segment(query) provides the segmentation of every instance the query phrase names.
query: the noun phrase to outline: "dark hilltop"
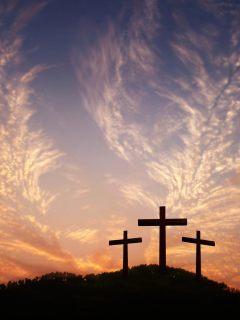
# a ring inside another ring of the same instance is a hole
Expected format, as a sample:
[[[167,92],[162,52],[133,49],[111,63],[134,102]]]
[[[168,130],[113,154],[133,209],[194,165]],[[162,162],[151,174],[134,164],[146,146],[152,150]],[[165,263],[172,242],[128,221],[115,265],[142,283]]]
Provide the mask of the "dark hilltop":
[[[240,300],[240,292],[229,287],[225,284],[216,282],[203,277],[200,283],[196,281],[195,274],[179,268],[168,267],[164,270],[160,269],[158,265],[140,265],[129,269],[129,275],[127,279],[123,279],[122,270],[114,272],[97,274],[90,274],[83,276],[65,272],[55,272],[31,279],[26,279],[0,285],[0,294],[1,314],[5,316],[22,316],[26,318],[36,319],[40,318],[49,319],[55,316],[65,316],[70,317],[103,316],[113,319],[118,316],[126,318],[133,316],[150,316],[167,319],[173,319],[180,316],[186,319],[216,319],[220,318],[234,319],[239,312]]]

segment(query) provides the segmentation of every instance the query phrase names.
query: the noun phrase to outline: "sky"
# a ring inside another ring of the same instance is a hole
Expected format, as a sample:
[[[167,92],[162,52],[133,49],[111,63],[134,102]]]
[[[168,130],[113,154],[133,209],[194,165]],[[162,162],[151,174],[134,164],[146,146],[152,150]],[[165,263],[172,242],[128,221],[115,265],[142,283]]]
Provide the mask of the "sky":
[[[240,289],[240,89],[240,3],[236,0],[113,0],[1,0],[0,5],[0,283],[27,278],[32,278],[49,272],[64,271],[82,274],[109,272],[122,268],[122,246],[109,246],[109,240],[122,239],[124,229],[130,238],[142,237],[142,243],[129,245],[129,267],[144,264],[159,263],[159,227],[138,227],[138,219],[159,218],[159,206],[166,206],[166,218],[187,218],[187,226],[167,226],[167,265],[195,272],[196,246],[182,241],[182,236],[195,238],[197,230],[201,231],[201,239],[215,241],[215,247],[202,246],[202,275]]]

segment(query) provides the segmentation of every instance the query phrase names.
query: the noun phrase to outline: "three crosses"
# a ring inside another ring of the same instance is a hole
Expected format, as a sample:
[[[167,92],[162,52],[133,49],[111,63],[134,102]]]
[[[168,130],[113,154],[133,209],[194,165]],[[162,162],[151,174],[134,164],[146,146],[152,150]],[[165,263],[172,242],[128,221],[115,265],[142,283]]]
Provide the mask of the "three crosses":
[[[187,219],[166,219],[165,214],[165,207],[161,206],[159,209],[160,213],[160,219],[138,219],[138,226],[159,226],[159,264],[160,268],[166,268],[166,226],[170,226],[187,225]],[[201,280],[201,245],[215,246],[215,241],[202,240],[200,237],[200,231],[197,231],[196,235],[196,239],[184,237],[182,237],[182,242],[196,243],[196,280],[199,281]],[[123,239],[119,240],[110,240],[108,245],[116,245],[123,244],[123,276],[125,279],[128,275],[128,244],[133,243],[137,243],[142,242],[142,238],[127,238],[127,231],[124,230]]]

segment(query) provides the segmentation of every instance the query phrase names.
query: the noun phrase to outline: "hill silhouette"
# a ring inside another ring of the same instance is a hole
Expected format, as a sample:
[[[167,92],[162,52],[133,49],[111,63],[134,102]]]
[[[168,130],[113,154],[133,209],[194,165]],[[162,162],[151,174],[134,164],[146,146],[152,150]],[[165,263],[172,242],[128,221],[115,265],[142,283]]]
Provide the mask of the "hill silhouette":
[[[200,283],[195,281],[195,274],[179,268],[172,268],[168,267],[164,270],[159,269],[159,265],[140,265],[129,269],[129,278],[123,279],[121,270],[114,272],[95,274],[89,274],[84,277],[70,273],[53,272],[33,279],[26,279],[15,282],[10,282],[6,285],[0,285],[0,293],[1,315],[30,317],[36,319],[42,317],[46,318],[54,316],[104,316],[112,319],[118,316],[127,317],[131,315],[140,316],[144,315],[158,317],[162,316],[166,319],[171,319],[182,316],[186,319],[193,319],[201,316],[205,319],[216,319],[225,315],[230,319],[239,311],[240,299],[240,291],[229,288],[226,284],[216,282],[203,277]]]

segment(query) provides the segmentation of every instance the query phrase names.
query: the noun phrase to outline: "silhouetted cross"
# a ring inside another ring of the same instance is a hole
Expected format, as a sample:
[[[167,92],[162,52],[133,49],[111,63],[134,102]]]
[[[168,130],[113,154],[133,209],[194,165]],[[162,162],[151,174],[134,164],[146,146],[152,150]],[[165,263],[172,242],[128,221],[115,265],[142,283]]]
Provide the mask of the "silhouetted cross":
[[[166,219],[165,216],[165,206],[161,206],[160,208],[159,206],[160,215],[160,219],[139,219],[138,221],[138,225],[141,226],[159,226],[160,231],[159,240],[159,264],[161,268],[165,268],[166,266],[166,226],[183,225],[187,225],[187,219]]]
[[[116,245],[123,244],[123,276],[124,278],[128,276],[128,244],[133,243],[137,243],[142,242],[142,238],[132,238],[128,239],[127,236],[127,231],[124,231],[123,235],[123,239],[119,240],[111,240],[109,241],[109,245]]]
[[[200,239],[200,231],[197,231],[196,234],[196,239],[192,238],[182,237],[182,240],[183,242],[196,243],[196,280],[199,281],[201,280],[201,244],[204,245],[215,246],[215,242],[214,241],[204,240]]]

